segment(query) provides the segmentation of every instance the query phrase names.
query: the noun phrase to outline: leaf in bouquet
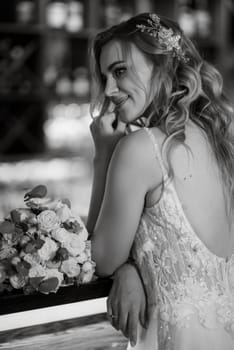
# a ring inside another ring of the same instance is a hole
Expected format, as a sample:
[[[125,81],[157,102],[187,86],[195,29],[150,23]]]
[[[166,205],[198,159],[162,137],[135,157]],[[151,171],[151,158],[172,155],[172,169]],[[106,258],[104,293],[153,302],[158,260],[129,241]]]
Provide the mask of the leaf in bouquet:
[[[21,226],[17,224],[15,226],[15,233],[21,238],[24,234],[24,232]]]
[[[5,283],[1,283],[0,281],[0,293],[3,293],[6,289],[6,284]]]
[[[16,226],[17,228],[22,230],[23,232],[27,232],[29,228],[28,224],[25,222],[20,222],[16,224]]]
[[[25,247],[24,249],[25,253],[29,254],[28,253],[32,254],[32,253],[36,252],[37,249],[34,242],[29,242]]]
[[[37,249],[39,249],[44,245],[45,241],[40,238],[37,238],[34,242],[36,250]]]
[[[2,235],[12,233],[15,231],[15,227],[14,223],[13,223],[9,221],[5,220],[5,221],[0,222],[0,233],[4,234]]]
[[[24,199],[25,201],[31,198],[36,198],[34,197],[42,198],[46,196],[47,192],[47,187],[44,185],[38,185],[35,187],[30,191],[25,194]]]
[[[23,288],[23,291],[25,295],[29,295],[34,293],[35,292],[35,288],[31,285],[30,284],[26,284]]]
[[[59,286],[59,279],[56,277],[52,277],[45,280],[44,280],[40,283],[38,288],[39,292],[46,294],[53,292],[56,292]]]
[[[21,221],[21,216],[20,212],[16,209],[15,209],[10,212],[11,218],[14,223],[20,223]]]
[[[10,264],[8,265],[7,265],[6,269],[6,273],[9,278],[12,276],[13,276],[17,273],[16,272],[15,266],[14,266]]]
[[[64,198],[61,200],[63,204],[66,204],[71,210],[71,203],[69,199],[68,198]]]
[[[30,264],[24,261],[19,262],[16,266],[16,271],[21,275],[26,277],[27,275],[28,277],[29,270],[31,266]]]
[[[70,277],[64,274],[64,285],[68,286],[69,285],[73,285],[74,283],[74,278],[72,277]]]
[[[32,224],[36,224],[37,223],[36,216],[29,208],[19,208],[15,209],[10,212],[11,218],[12,221],[17,224],[24,223]]]
[[[69,255],[69,253],[67,249],[65,248],[61,248],[63,247],[59,248],[56,254],[55,259],[61,261],[68,259]]]
[[[11,292],[13,291],[13,287],[9,284],[9,282],[5,283],[0,284],[0,293],[7,291],[5,292]]]
[[[63,223],[64,228],[70,232],[74,233],[78,233],[83,230],[82,226],[77,222],[79,221],[72,219],[73,220],[68,220]]]
[[[40,283],[43,281],[44,277],[30,277],[28,281],[31,286],[36,290],[38,290]]]

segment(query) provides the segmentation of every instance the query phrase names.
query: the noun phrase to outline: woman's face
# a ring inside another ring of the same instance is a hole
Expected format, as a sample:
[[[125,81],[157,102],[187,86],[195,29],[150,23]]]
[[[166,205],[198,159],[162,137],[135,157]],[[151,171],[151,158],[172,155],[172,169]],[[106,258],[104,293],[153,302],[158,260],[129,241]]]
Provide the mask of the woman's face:
[[[105,94],[113,103],[116,111],[120,120],[126,123],[129,123],[135,120],[142,115],[149,103],[151,84],[151,79],[153,67],[152,63],[148,61],[141,51],[132,43],[130,47],[130,55],[124,55],[121,43],[113,40],[103,46],[101,53],[100,62],[101,72],[105,87]]]

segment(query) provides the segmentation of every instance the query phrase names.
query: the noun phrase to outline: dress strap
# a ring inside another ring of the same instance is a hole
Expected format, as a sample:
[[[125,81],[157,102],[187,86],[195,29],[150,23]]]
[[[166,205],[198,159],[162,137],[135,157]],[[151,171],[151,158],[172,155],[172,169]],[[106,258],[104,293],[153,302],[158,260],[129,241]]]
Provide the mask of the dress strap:
[[[156,157],[158,161],[163,174],[164,179],[167,178],[168,178],[168,174],[162,158],[162,157],[158,144],[154,135],[151,130],[151,129],[145,127],[144,130],[146,131],[150,138],[153,144],[155,151]]]

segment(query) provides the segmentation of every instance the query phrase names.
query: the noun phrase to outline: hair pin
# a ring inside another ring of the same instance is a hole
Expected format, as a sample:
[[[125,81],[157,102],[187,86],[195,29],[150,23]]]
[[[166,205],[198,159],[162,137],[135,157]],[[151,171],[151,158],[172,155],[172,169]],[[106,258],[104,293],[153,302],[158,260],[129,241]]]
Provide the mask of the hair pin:
[[[173,56],[179,58],[177,59],[186,62],[190,59],[186,58],[182,50],[179,42],[181,38],[180,34],[174,34],[173,30],[171,28],[169,29],[162,26],[160,22],[160,18],[155,14],[150,14],[149,17],[150,17],[147,21],[149,25],[150,26],[148,26],[141,24],[137,24],[136,27],[140,29],[141,32],[147,33],[151,36],[155,37],[158,41],[160,44],[165,46],[167,51],[171,51]]]

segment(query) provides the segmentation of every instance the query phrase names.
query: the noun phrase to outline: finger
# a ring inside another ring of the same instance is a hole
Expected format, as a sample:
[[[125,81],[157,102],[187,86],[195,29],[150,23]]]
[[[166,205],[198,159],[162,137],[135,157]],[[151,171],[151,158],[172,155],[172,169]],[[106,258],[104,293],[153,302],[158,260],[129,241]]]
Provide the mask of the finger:
[[[128,322],[128,335],[131,345],[131,346],[135,346],[137,342],[138,326],[138,313],[134,311],[133,311],[129,313]]]
[[[110,295],[109,295],[106,302],[107,312],[108,315],[111,315],[112,314],[111,299]]]
[[[147,328],[147,318],[145,305],[144,304],[141,308],[139,318],[139,320],[143,328]]]
[[[119,120],[118,121],[118,125],[117,123],[116,131],[121,132],[121,133],[125,132],[126,128],[126,124]]]
[[[109,320],[112,326],[113,327],[117,330],[121,329],[119,327],[119,319],[117,314],[113,314],[109,316]]]
[[[116,115],[113,111],[112,113],[107,113],[104,115],[100,117],[99,118],[98,120],[100,123],[107,124],[105,123],[112,124],[116,117]]]
[[[110,293],[109,297],[107,299],[107,317],[112,326],[116,329],[119,330],[119,322],[118,311],[118,307],[114,305],[113,299],[112,298],[112,294]]]
[[[121,330],[125,337],[128,338],[128,312],[124,311],[126,310],[121,310],[120,315],[119,313],[118,324],[118,329]]]

